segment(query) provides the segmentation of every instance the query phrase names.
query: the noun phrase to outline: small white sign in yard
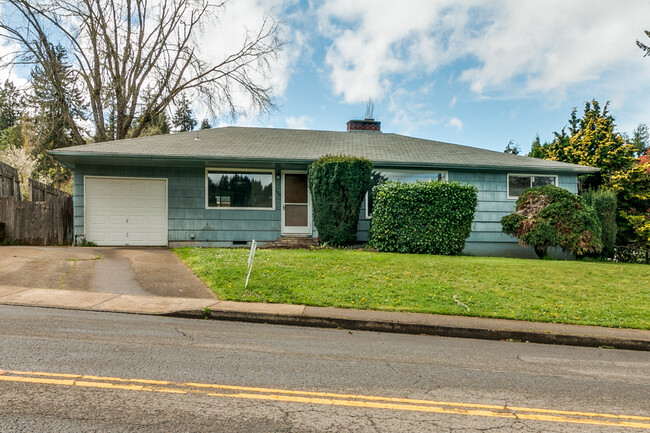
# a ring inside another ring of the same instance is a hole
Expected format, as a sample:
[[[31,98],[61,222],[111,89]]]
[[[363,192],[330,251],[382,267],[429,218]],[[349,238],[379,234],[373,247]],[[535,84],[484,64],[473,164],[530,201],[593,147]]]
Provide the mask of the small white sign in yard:
[[[248,283],[250,275],[253,265],[256,248],[257,244],[255,240],[252,240],[251,245],[251,249],[249,254],[248,263],[248,272],[245,284],[245,288],[247,288]]]

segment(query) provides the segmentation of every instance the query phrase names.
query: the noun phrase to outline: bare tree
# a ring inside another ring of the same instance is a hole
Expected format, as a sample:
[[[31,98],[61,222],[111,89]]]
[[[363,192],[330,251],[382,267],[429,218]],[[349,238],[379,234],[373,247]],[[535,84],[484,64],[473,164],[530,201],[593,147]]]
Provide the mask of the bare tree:
[[[55,47],[60,44],[69,51],[72,69],[79,79],[91,113],[96,141],[139,136],[147,125],[167,108],[176,96],[185,91],[202,98],[215,115],[228,114],[234,118],[244,110],[237,103],[236,95],[245,95],[253,109],[263,112],[273,108],[271,88],[263,83],[270,72],[270,61],[277,55],[283,44],[278,23],[267,15],[256,31],[246,30],[246,36],[238,49],[216,61],[208,61],[199,54],[198,39],[205,27],[217,22],[225,6],[225,2],[217,4],[204,0],[5,0],[0,18],[0,36],[18,48],[11,62],[17,64],[44,65],[55,56]],[[78,123],[73,135],[79,144],[84,142]]]

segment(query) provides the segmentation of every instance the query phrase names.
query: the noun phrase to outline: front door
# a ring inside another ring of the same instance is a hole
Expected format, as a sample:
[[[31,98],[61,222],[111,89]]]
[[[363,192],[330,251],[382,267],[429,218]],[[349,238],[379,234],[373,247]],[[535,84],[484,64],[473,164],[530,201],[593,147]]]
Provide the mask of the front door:
[[[312,231],[311,223],[312,219],[311,214],[311,203],[308,189],[307,172],[283,171],[282,176],[283,180],[282,185],[282,234],[292,234],[311,235]]]

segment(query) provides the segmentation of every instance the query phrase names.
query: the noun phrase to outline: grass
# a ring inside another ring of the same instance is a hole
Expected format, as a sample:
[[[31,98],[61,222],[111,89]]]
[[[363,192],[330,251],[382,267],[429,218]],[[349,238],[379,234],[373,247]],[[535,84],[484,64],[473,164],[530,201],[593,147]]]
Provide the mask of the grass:
[[[222,300],[296,304],[334,307],[443,314],[644,329],[650,329],[650,265],[576,261],[535,260],[457,256],[437,256],[382,253],[354,250],[258,250],[248,286],[244,289],[249,251],[245,249],[213,249],[183,248],[174,251]]]

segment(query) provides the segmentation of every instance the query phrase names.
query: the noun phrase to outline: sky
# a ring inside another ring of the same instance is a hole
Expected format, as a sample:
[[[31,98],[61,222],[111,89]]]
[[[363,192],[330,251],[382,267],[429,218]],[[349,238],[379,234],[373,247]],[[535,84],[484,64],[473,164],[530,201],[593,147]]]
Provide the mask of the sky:
[[[511,139],[527,154],[536,135],[547,142],[566,125],[574,106],[581,115],[585,102],[595,99],[603,104],[608,101],[620,132],[631,133],[639,123],[650,124],[650,61],[636,45],[636,39],[650,44],[643,30],[650,29],[650,0],[536,0],[401,0],[230,0],[216,27],[197,37],[204,53],[217,56],[238,44],[245,28],[254,29],[266,14],[281,22],[285,48],[273,62],[269,83],[273,86],[277,109],[267,115],[242,116],[235,122],[216,118],[212,124],[345,131],[347,121],[364,117],[368,98],[374,102],[374,118],[381,122],[381,131],[502,151]],[[207,111],[198,103],[193,108],[199,122]]]
[[[479,0],[449,1],[336,0],[288,2],[270,0],[228,5],[252,10],[267,9],[283,21],[287,60],[278,68],[277,111],[266,117],[240,120],[241,124],[304,129],[345,130],[347,120],[364,117],[368,98],[374,101],[374,118],[382,122],[382,131],[502,151],[511,139],[527,153],[536,134],[544,141],[552,140],[553,132],[565,127],[574,106],[581,114],[585,102],[595,99],[603,103],[609,101],[619,131],[631,133],[639,123],[650,124],[650,61],[636,45],[636,39],[650,43],[643,30],[650,29],[650,1],[557,0]]]

